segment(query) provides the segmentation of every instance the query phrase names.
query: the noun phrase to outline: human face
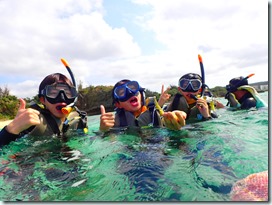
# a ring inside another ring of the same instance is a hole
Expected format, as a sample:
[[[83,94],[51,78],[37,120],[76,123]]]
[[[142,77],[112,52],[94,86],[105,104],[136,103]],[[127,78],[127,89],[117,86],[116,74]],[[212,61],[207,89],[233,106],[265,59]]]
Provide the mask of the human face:
[[[115,105],[117,108],[122,108],[127,111],[131,112],[135,112],[141,109],[142,106],[141,97],[142,99],[141,94],[139,91],[137,94],[131,97],[127,100],[123,102],[116,102]]]
[[[190,96],[193,95],[195,96],[200,94],[201,93],[201,89],[197,90],[199,91],[192,92],[188,92],[184,91],[179,87],[178,88],[179,92],[184,96],[188,104],[192,104],[196,102],[196,100]]]
[[[67,115],[62,112],[61,110],[62,108],[67,106],[67,103],[63,102],[55,103],[56,104],[51,104],[47,99],[42,96],[41,98],[40,96],[40,102],[45,106],[47,110],[49,110],[51,114],[55,116],[57,118],[61,119],[63,122],[67,116]]]
[[[137,81],[130,81],[116,87],[113,92],[114,92],[114,97],[117,101],[124,102],[128,100],[130,98],[135,95],[139,92],[140,87]]]
[[[237,100],[240,100],[244,95],[248,93],[248,91],[246,90],[235,90],[237,91],[233,92]]]

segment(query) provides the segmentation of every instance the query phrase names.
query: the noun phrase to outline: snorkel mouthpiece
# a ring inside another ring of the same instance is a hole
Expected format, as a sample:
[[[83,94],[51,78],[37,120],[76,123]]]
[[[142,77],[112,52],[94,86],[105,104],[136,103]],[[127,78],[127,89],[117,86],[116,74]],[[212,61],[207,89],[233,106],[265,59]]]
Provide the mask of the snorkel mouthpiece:
[[[70,112],[74,109],[70,106],[65,106],[67,107],[64,107],[61,109],[62,113],[67,115],[71,113]]]
[[[190,93],[190,98],[195,99],[193,100],[198,100],[198,99],[195,95],[191,94]]]

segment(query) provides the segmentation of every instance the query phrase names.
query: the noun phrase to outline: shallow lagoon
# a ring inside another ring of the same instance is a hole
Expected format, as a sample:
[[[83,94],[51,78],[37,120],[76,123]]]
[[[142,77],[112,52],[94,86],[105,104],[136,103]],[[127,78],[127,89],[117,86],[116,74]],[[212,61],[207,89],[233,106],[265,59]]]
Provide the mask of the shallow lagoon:
[[[29,136],[0,149],[1,160],[0,165],[0,201],[135,201],[230,201],[230,189],[234,183],[250,174],[268,170],[268,107],[259,110],[239,111],[231,111],[224,109],[218,110],[219,118],[209,121],[187,125],[180,131],[170,131],[166,129],[153,128],[139,130],[133,129],[112,131],[103,136],[97,131],[99,126],[99,116],[90,116],[88,121],[89,125],[89,132],[86,136],[74,132],[65,140],[54,138],[42,137],[38,139]],[[260,93],[263,99],[268,103],[268,93]],[[225,99],[219,99],[225,104]]]

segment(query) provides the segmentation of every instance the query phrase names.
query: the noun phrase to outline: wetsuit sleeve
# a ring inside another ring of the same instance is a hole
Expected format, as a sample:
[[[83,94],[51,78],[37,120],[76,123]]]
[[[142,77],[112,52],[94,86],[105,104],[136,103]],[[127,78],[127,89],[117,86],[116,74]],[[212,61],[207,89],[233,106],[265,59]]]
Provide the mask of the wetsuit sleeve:
[[[211,117],[214,118],[218,118],[218,116],[214,111],[212,114],[211,112]]]
[[[9,133],[6,129],[6,125],[0,132],[0,147],[8,144],[12,141],[16,141],[15,140],[20,137],[20,135],[13,134]]]

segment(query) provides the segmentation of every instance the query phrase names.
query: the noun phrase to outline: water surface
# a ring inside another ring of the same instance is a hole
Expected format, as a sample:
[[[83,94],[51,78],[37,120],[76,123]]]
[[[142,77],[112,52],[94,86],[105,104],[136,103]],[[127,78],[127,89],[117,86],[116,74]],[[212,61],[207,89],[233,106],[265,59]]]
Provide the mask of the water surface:
[[[222,109],[218,110],[219,118],[213,120],[187,125],[180,131],[172,131],[160,128],[115,130],[104,135],[98,132],[99,122],[99,116],[90,116],[88,120],[89,126],[89,132],[86,136],[79,133],[71,133],[67,139],[43,137],[36,138],[28,136],[0,149],[0,201],[230,201],[230,189],[234,183],[250,174],[268,170],[268,107],[259,110],[233,111]],[[268,103],[267,92],[260,95]],[[225,99],[219,99],[225,103]]]

